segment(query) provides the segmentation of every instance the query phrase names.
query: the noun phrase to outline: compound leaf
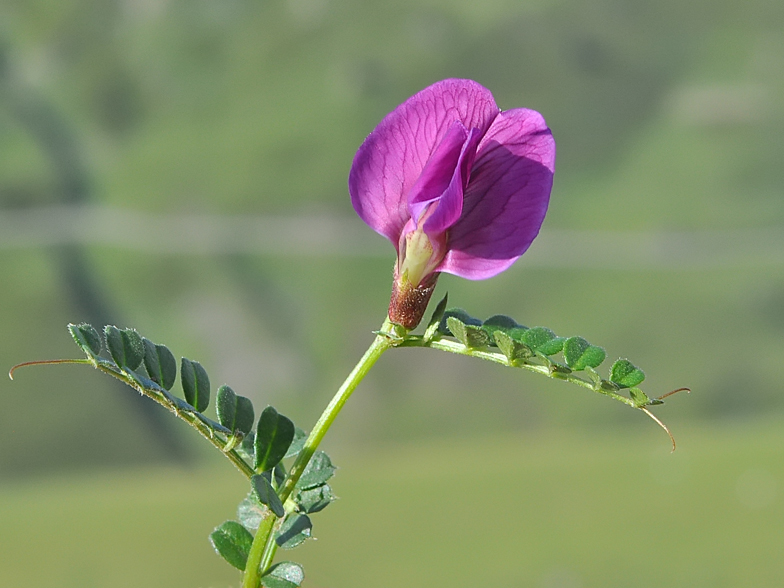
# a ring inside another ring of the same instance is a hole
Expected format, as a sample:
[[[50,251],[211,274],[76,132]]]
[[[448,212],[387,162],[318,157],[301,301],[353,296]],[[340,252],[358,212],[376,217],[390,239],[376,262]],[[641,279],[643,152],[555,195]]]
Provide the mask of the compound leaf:
[[[485,320],[482,325],[483,330],[485,330],[490,337],[490,344],[496,344],[493,334],[497,331],[500,331],[508,335],[515,330],[524,330],[527,328],[518,324],[515,320],[508,316],[504,315],[494,315]]]
[[[550,329],[543,327],[536,327],[523,331],[518,331],[513,334],[517,339],[535,351],[539,351],[541,347],[545,345],[556,337],[555,333]]]

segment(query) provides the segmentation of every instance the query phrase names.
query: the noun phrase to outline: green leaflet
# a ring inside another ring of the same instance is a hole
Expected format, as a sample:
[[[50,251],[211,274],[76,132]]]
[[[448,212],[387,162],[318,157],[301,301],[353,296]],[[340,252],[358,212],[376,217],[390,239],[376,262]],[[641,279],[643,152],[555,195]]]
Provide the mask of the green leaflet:
[[[450,315],[446,320],[449,330],[455,338],[469,348],[481,348],[487,346],[490,342],[490,335],[481,326],[466,324],[456,317]]]
[[[298,493],[296,501],[300,511],[309,514],[315,513],[321,511],[337,498],[332,493],[331,487],[325,483],[321,485],[302,490]]]
[[[328,455],[322,451],[316,451],[298,481],[296,486],[300,489],[309,489],[323,484],[329,480],[333,475],[336,468],[332,463]]]
[[[276,492],[265,475],[254,475],[251,479],[251,486],[255,493],[256,497],[261,503],[265,505],[279,518],[283,517],[285,513],[284,507]]]
[[[69,323],[68,328],[74,340],[84,353],[92,357],[99,355],[102,349],[102,341],[98,332],[89,324],[84,323],[77,325]]]
[[[253,538],[251,534],[244,526],[237,522],[233,521],[226,521],[212,532],[209,537],[215,551],[232,566],[242,571],[246,570],[245,569]]]
[[[267,406],[262,413],[257,425],[254,444],[255,454],[255,469],[259,472],[270,470],[284,458],[294,438],[295,432],[295,426],[288,418],[279,414],[273,407]]]
[[[610,380],[622,388],[629,388],[637,386],[645,379],[645,375],[643,371],[626,359],[618,359],[612,366],[610,372]]]
[[[300,545],[306,540],[311,537],[312,527],[312,523],[309,517],[303,514],[295,514],[288,517],[277,534],[275,539],[278,546],[284,549],[292,549]]]
[[[304,571],[301,565],[291,562],[285,561],[277,564],[270,569],[261,579],[262,584],[267,588],[298,588],[302,583],[304,579]]]
[[[113,360],[118,367],[134,370],[140,366],[144,357],[144,347],[140,335],[133,329],[119,329],[115,326],[107,325],[104,330],[108,349]]]
[[[239,433],[243,435],[247,435],[251,431],[255,417],[252,402],[247,398],[236,395],[232,389],[227,385],[223,385],[218,389],[216,399],[216,407],[219,423],[234,433]]]
[[[210,392],[210,382],[206,371],[199,362],[193,361],[183,357],[181,361],[181,382],[186,401],[191,405],[199,412],[203,412],[209,406]]]
[[[144,365],[151,379],[165,389],[170,390],[174,384],[177,372],[177,364],[174,356],[170,350],[165,346],[154,343],[146,338],[142,339],[144,347]]]
[[[582,337],[571,337],[564,342],[563,351],[564,358],[567,364],[572,370],[579,371],[588,367],[595,368],[603,362],[606,356],[606,352],[603,348],[592,345]]]

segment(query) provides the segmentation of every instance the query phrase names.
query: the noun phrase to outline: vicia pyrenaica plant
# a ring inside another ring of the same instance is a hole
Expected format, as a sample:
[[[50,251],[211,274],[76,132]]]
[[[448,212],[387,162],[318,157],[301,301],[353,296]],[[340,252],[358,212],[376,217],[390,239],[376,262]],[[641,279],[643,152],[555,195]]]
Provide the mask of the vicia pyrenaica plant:
[[[335,469],[328,455],[317,448],[352,392],[384,352],[395,347],[432,348],[523,369],[576,384],[643,411],[670,432],[648,409],[669,394],[653,399],[639,388],[646,375],[627,359],[617,359],[603,377],[597,369],[607,356],[604,349],[579,336],[561,337],[546,327],[529,328],[502,314],[480,321],[459,308],[448,309],[446,295],[437,306],[422,335],[410,332],[419,326],[441,271],[470,279],[487,279],[506,269],[528,248],[539,231],[547,209],[554,170],[555,144],[541,114],[525,109],[499,110],[489,90],[470,80],[445,80],[420,91],[385,117],[358,150],[349,177],[349,189],[356,212],[373,229],[390,240],[397,251],[389,313],[370,346],[343,383],[308,434],[268,405],[257,417],[252,402],[225,385],[216,390],[216,420],[205,415],[212,395],[209,375],[201,364],[183,357],[178,363],[170,350],[141,336],[134,330],[105,326],[102,336],[90,324],[69,325],[70,333],[87,358],[27,363],[84,363],[122,381],[189,423],[228,458],[248,480],[248,494],[239,505],[236,521],[225,521],[209,535],[216,553],[242,572],[242,588],[298,588],[305,577],[301,566],[288,560],[274,563],[278,549],[292,549],[311,537],[311,517],[335,500],[329,482]],[[179,369],[182,398],[172,393]]]

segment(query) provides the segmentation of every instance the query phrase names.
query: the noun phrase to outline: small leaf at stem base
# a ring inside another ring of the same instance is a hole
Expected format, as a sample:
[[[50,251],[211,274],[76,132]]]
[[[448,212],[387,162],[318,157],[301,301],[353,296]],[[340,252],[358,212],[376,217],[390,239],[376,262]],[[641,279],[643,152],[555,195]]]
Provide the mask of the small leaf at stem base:
[[[254,491],[252,491],[238,504],[237,518],[244,527],[252,531],[258,529],[265,512],[264,506],[258,500]]]
[[[433,339],[438,332],[439,327],[445,311],[448,299],[448,294],[445,295],[437,305],[433,313],[423,336],[423,340],[427,343],[433,340]]]
[[[511,362],[519,361],[527,359],[533,356],[533,351],[526,345],[514,339],[504,331],[495,331],[493,334],[494,340],[498,348],[507,358]]]
[[[239,523],[234,521],[226,521],[214,530],[210,535],[210,540],[216,552],[222,557],[231,565],[239,570],[244,571],[246,566],[249,552],[253,541],[253,537],[249,531]]]
[[[635,387],[629,389],[630,396],[634,403],[637,408],[643,407],[651,404],[651,401],[647,394],[640,389]]]
[[[300,545],[306,540],[311,537],[312,527],[312,523],[310,519],[307,515],[293,515],[288,518],[281,527],[275,539],[278,546],[284,549],[292,549]]]
[[[277,564],[270,569],[261,579],[262,584],[267,588],[298,588],[302,583],[304,579],[304,571],[301,565],[291,562],[285,561]]]

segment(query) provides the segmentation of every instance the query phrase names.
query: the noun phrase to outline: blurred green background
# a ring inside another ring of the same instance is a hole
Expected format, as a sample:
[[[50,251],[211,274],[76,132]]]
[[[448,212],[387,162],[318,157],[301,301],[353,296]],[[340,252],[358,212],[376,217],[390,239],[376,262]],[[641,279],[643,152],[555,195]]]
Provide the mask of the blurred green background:
[[[345,185],[354,151],[383,115],[422,87],[445,77],[472,77],[492,90],[501,108],[531,107],[544,113],[560,149],[550,211],[539,240],[511,270],[485,283],[441,277],[438,292],[479,318],[499,313],[567,335],[579,334],[646,369],[645,389],[652,397],[685,385],[695,390],[656,410],[676,434],[680,449],[670,456],[668,439],[644,415],[562,383],[433,351],[399,350],[386,355],[352,399],[325,444],[341,468],[333,486],[342,500],[314,519],[317,541],[290,555],[306,564],[306,587],[487,585],[531,588],[781,586],[784,579],[784,397],[780,375],[784,344],[784,3],[772,0],[658,1],[362,0],[3,0],[0,13],[0,357],[5,367],[29,359],[78,356],[64,325],[81,321],[137,327],[144,335],[204,364],[216,386],[225,382],[260,406],[270,402],[305,428],[313,421],[384,319],[394,250],[355,218]],[[30,368],[0,385],[0,585],[237,587],[239,577],[212,553],[206,535],[235,510],[246,489],[240,477],[180,422],[85,367]]]

